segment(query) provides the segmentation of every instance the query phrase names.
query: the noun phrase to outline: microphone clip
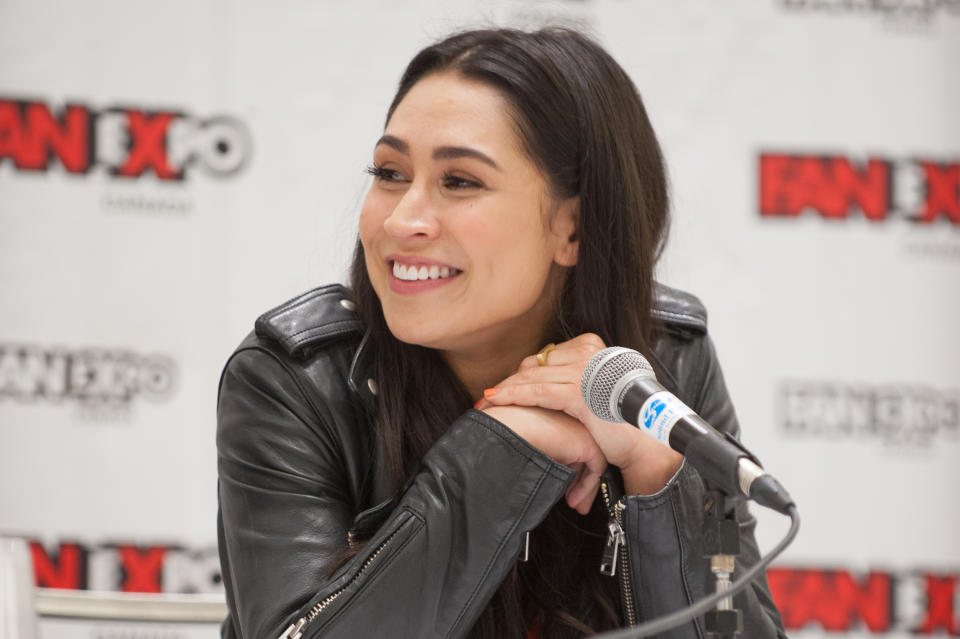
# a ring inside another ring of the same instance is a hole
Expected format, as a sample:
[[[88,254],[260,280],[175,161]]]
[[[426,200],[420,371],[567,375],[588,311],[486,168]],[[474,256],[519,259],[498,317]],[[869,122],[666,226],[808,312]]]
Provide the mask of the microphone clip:
[[[748,459],[761,468],[763,468],[763,465],[757,456],[752,453],[740,440],[732,435],[728,432],[722,430],[722,434],[725,440],[740,450]]]
[[[709,558],[711,571],[715,579],[716,592],[729,591],[735,566],[735,559],[740,553],[740,533],[735,504],[742,498],[727,495],[721,490],[708,490],[704,496],[703,555]],[[724,597],[717,604],[716,608],[704,614],[704,627],[709,635],[717,639],[735,639],[743,628],[742,612],[734,607],[732,597]]]

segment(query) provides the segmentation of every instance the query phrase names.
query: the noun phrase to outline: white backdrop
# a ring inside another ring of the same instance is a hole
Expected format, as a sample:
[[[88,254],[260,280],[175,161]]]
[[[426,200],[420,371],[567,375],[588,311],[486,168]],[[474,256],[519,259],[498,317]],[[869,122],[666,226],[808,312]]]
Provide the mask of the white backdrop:
[[[960,82],[960,3],[955,0],[760,0],[735,2],[627,0],[465,3],[166,2],[154,5],[113,1],[58,4],[0,0],[0,532],[31,538],[39,585],[105,590],[214,592],[220,589],[216,552],[215,394],[220,367],[260,312],[306,289],[344,278],[373,143],[404,65],[419,47],[464,26],[566,24],[591,31],[625,67],[641,91],[664,149],[671,177],[674,221],[659,279],[701,296],[749,445],[796,496],[804,522],[800,536],[770,575],[792,637],[960,633],[960,469]],[[43,636],[112,637],[116,626],[47,620]],[[770,549],[787,527],[779,517],[761,513],[760,546]],[[163,637],[216,636],[216,630],[173,626]]]

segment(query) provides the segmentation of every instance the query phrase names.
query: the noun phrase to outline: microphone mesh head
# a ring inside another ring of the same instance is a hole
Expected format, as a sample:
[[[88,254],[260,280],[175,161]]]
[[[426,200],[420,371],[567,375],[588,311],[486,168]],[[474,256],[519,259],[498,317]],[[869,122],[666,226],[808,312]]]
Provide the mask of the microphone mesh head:
[[[609,347],[595,354],[588,363],[581,379],[581,391],[585,402],[593,414],[603,420],[611,422],[624,422],[615,403],[620,399],[611,397],[618,382],[627,375],[632,376],[655,377],[655,373],[647,360],[638,352],[632,349],[621,347]]]

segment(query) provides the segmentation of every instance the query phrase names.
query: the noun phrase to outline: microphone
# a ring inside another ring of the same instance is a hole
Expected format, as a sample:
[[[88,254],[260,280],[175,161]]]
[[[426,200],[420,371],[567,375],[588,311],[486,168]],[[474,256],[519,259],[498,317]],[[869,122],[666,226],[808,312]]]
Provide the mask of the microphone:
[[[786,515],[795,503],[779,482],[765,471],[749,451],[731,435],[717,431],[658,382],[648,361],[637,351],[622,347],[611,347],[594,354],[581,377],[581,390],[585,403],[597,418],[610,422],[628,422],[683,455],[705,479],[731,496],[742,495]]]

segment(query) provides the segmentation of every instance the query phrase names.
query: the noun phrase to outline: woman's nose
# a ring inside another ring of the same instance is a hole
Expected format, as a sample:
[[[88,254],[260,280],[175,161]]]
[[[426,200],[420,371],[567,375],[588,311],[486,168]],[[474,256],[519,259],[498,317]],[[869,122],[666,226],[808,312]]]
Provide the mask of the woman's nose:
[[[427,190],[412,183],[384,222],[384,229],[391,236],[402,239],[418,237],[425,239],[430,239],[436,237],[439,231],[438,221]]]

